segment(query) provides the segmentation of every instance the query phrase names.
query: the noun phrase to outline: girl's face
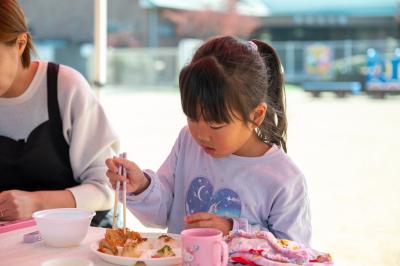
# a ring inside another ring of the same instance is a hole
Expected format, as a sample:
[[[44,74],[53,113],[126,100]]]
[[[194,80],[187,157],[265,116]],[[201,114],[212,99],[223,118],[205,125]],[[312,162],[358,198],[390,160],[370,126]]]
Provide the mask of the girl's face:
[[[203,117],[200,116],[199,122],[194,121],[188,118],[188,126],[191,134],[198,144],[203,148],[206,153],[215,158],[221,158],[233,154],[246,157],[258,156],[260,154],[255,154],[256,149],[258,151],[261,145],[265,146],[265,144],[259,140],[254,131],[256,126],[252,123],[247,124],[235,117],[232,123],[226,124],[227,123],[220,124],[212,123],[204,121]]]
[[[8,46],[4,43],[0,42],[0,97],[6,97],[9,90],[11,86],[16,78],[20,61],[20,59],[17,45]]]

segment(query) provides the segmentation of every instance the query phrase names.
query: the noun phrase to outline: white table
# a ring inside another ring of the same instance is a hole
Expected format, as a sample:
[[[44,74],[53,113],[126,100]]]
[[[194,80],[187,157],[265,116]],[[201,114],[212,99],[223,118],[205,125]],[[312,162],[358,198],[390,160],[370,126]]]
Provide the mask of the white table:
[[[37,226],[31,226],[24,228],[4,233],[0,233],[0,266],[40,266],[42,262],[50,259],[66,257],[81,258],[85,258],[93,262],[94,266],[105,266],[116,265],[106,262],[91,251],[90,244],[103,238],[105,234],[105,228],[90,227],[87,235],[79,247],[61,248],[49,247],[42,241],[31,243],[23,243],[23,235],[38,230]]]
[[[0,234],[0,266],[40,266],[42,262],[53,258],[68,257],[72,257],[85,258],[91,260],[95,266],[114,265],[104,261],[90,250],[90,245],[91,243],[104,237],[105,229],[103,228],[90,227],[87,235],[80,246],[68,248],[56,248],[47,246],[43,241],[30,244],[23,242],[23,235],[38,230],[36,226],[33,226]]]

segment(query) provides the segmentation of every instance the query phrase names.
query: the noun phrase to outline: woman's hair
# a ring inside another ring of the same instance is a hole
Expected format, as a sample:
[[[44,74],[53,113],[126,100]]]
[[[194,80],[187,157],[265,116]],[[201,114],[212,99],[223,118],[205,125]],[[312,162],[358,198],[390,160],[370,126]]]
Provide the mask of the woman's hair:
[[[183,111],[190,119],[198,121],[201,115],[206,121],[220,123],[230,123],[236,113],[241,117],[237,117],[247,123],[255,123],[249,119],[251,112],[261,103],[267,103],[267,112],[264,120],[256,131],[259,138],[266,143],[273,143],[282,147],[286,152],[286,139],[287,123],[285,107],[285,95],[283,83],[283,73],[280,61],[274,49],[269,45],[259,40],[245,41],[229,36],[225,36],[209,40],[198,49],[190,63],[181,70],[179,78],[179,84]]]
[[[24,69],[29,66],[31,61],[31,57],[30,52],[34,50],[34,49],[31,37],[28,31],[28,28],[23,11],[19,4],[16,0],[0,0],[0,42],[4,43],[10,46],[15,45],[17,39],[20,34],[25,33],[27,34],[27,43],[24,51],[21,58]]]

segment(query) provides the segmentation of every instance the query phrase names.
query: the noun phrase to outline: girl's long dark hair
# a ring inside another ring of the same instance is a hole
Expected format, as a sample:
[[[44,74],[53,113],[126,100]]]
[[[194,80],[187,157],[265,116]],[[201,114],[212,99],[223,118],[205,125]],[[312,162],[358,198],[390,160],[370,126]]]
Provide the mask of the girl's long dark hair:
[[[281,147],[286,151],[286,139],[287,123],[285,107],[285,96],[281,63],[274,49],[266,43],[258,40],[247,42],[231,36],[225,36],[212,39],[208,41],[197,50],[190,63],[181,70],[179,80],[182,108],[187,117],[198,122],[200,114],[209,122],[228,123],[236,116],[246,122],[255,123],[250,120],[250,115],[256,106],[264,102],[268,105],[265,119],[256,131],[259,138],[266,143],[273,143]]]

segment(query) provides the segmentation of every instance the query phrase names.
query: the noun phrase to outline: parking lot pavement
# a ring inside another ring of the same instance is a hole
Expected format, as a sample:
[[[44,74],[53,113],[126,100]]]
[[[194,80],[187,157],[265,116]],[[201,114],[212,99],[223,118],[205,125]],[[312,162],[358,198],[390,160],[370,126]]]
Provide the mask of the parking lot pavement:
[[[337,98],[328,93],[317,99],[313,98],[299,90],[288,90],[287,95],[289,128],[288,133],[288,153],[304,173],[307,179],[312,212],[313,230],[313,246],[318,250],[331,252],[337,265],[400,265],[400,246],[398,242],[400,238],[400,147],[400,97],[388,97],[384,100],[372,99],[363,95],[344,98]],[[112,123],[122,140],[122,149],[128,152],[128,156],[143,168],[157,169],[168,154],[181,128],[187,122],[181,111],[178,91],[160,92],[132,91],[120,89],[108,89],[100,92],[100,98]],[[143,226],[130,216],[130,227],[137,230],[154,230]]]

